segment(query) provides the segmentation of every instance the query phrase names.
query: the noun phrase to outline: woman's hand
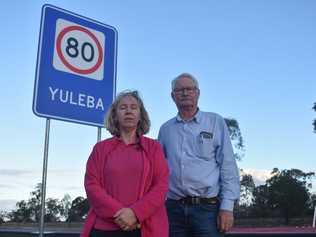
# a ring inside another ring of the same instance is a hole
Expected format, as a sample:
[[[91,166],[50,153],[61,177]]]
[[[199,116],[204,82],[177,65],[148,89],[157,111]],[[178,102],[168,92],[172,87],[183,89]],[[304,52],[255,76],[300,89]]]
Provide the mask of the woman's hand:
[[[113,217],[115,218],[114,222],[123,230],[126,231],[130,231],[136,229],[138,226],[137,219],[132,209],[130,208],[123,208],[118,211],[117,211]]]

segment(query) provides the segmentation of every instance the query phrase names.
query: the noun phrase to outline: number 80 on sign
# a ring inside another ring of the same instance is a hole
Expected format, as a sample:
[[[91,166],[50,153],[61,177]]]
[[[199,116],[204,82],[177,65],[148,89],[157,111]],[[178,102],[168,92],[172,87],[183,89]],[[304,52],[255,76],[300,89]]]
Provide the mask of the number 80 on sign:
[[[56,29],[53,62],[54,69],[64,72],[82,76],[89,79],[102,80],[104,72],[104,57],[105,37],[103,33],[87,27],[83,27],[72,22],[62,19],[58,19],[56,23]]]

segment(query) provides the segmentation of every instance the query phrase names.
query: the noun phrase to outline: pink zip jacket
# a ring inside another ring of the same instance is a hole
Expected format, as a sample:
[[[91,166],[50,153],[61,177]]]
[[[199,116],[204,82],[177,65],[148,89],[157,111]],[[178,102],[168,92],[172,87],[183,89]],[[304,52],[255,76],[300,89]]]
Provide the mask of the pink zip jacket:
[[[168,237],[168,221],[165,206],[164,205],[168,188],[168,167],[160,144],[156,141],[141,135],[140,140],[140,145],[142,148],[143,170],[141,185],[138,201],[129,207],[133,210],[141,226],[141,237]],[[96,144],[87,162],[85,178],[85,189],[90,205],[90,209],[81,233],[81,237],[89,237],[90,232],[94,225],[97,216],[101,218],[112,218],[117,211],[124,207],[120,202],[116,200],[107,193],[104,185],[106,177],[104,171],[108,155],[116,146],[119,142],[117,137],[112,137]]]

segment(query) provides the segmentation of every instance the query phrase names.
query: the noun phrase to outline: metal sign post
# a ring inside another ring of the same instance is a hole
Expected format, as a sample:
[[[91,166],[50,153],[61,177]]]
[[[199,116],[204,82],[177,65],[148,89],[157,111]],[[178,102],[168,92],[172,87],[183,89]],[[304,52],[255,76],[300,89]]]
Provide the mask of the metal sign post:
[[[44,149],[43,164],[42,182],[41,191],[41,209],[40,228],[40,237],[43,237],[44,227],[45,207],[46,187],[47,173],[48,157],[49,141],[50,123],[50,119],[46,119],[45,139]]]
[[[98,127],[97,140],[98,142],[101,141],[101,127]]]

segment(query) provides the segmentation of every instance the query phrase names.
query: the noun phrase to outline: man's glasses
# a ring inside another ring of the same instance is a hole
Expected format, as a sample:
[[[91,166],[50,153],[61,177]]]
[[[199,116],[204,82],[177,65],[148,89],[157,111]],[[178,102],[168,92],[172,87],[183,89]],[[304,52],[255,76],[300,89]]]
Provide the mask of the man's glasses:
[[[186,92],[188,93],[186,94],[191,94],[195,93],[195,92],[197,88],[195,87],[186,87],[182,88],[175,88],[173,91],[174,93],[178,95],[183,94]]]

